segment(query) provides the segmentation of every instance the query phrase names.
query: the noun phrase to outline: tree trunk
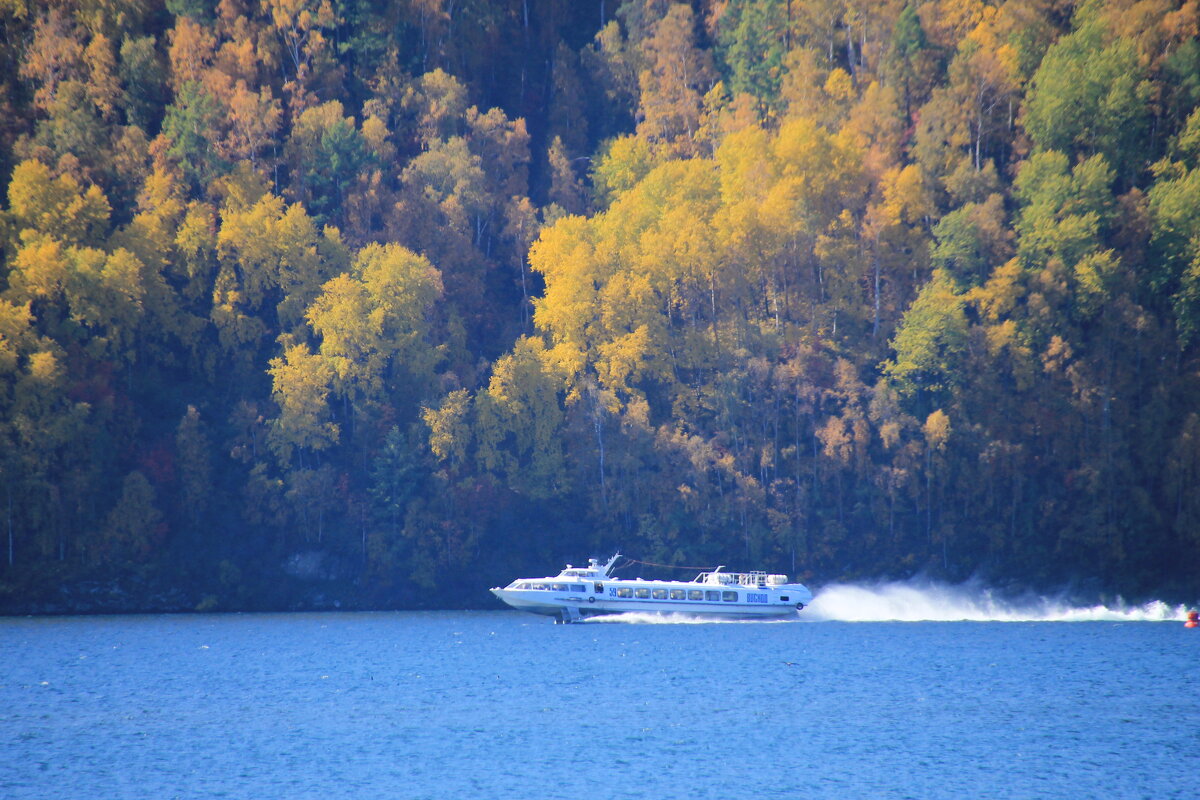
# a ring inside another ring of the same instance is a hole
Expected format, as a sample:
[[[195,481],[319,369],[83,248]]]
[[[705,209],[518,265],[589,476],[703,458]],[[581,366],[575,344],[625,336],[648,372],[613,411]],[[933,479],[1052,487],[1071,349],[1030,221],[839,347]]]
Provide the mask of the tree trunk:
[[[593,424],[598,450],[598,462],[602,507],[607,513],[607,504],[605,456],[605,447],[603,433],[603,421],[598,388],[592,387],[592,410]]]
[[[6,491],[7,497],[7,511],[6,515],[7,527],[7,560],[9,568],[14,565],[14,535],[12,515],[12,497],[11,486],[8,486]]]
[[[926,483],[927,493],[926,524],[927,532],[927,541],[932,545],[932,535],[931,530],[932,516],[931,512],[932,508],[931,478],[932,476],[932,449],[927,447]]]
[[[880,307],[881,273],[881,268],[878,253],[878,242],[876,242],[873,261],[874,275],[874,312],[872,338],[877,338],[879,329]]]

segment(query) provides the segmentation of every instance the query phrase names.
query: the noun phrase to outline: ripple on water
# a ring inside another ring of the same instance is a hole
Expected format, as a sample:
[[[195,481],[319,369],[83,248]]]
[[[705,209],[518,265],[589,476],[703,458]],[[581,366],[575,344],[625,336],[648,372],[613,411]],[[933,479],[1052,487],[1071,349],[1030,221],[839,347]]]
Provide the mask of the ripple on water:
[[[593,624],[563,626],[516,612],[451,612],[20,619],[0,620],[0,738],[0,798],[284,797],[293,798],[602,796],[720,798],[753,786],[755,795],[822,797],[1194,797],[1200,757],[1200,695],[1180,683],[1192,671],[1200,634],[1173,623],[889,623]]]

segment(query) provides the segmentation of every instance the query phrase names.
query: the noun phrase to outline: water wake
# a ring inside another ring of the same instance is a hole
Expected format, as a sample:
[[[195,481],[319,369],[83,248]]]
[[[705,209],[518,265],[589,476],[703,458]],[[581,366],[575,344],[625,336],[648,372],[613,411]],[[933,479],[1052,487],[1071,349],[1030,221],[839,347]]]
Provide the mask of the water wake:
[[[1011,622],[1071,622],[1094,621],[1125,622],[1184,622],[1188,608],[1154,601],[1137,606],[1120,602],[1110,605],[1077,605],[1060,598],[1027,594],[1014,597],[997,592],[974,581],[958,585],[915,580],[879,584],[829,584],[818,590],[812,603],[797,616],[778,619],[725,619],[687,615],[634,612],[593,617],[585,620],[590,623],[673,625],[694,624],[757,624],[830,621],[857,622],[897,621],[902,622],[942,621]]]
[[[810,606],[800,615],[812,621],[994,621],[998,622],[1143,621],[1185,621],[1187,608],[1154,601],[1136,607],[1124,604],[1085,606],[1074,605],[1057,598],[1028,595],[1016,598],[1004,597],[976,583],[969,583],[957,586],[925,582],[899,582],[873,585],[831,584],[819,590]]]

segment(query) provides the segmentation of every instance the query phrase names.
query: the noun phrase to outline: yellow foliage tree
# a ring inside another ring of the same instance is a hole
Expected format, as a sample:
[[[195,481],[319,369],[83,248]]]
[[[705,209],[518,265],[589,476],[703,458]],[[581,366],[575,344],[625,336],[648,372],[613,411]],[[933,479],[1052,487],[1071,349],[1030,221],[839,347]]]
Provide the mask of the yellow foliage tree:
[[[322,234],[300,204],[287,205],[280,197],[268,194],[249,206],[225,205],[217,239],[218,253],[224,268],[231,270],[239,285],[240,299],[250,311],[258,311],[268,299],[274,300],[279,323],[284,330],[293,330],[303,319],[305,310],[316,297],[324,281],[345,270],[349,256],[336,230],[328,227]]]
[[[29,229],[52,235],[59,241],[68,244],[99,244],[107,233],[111,208],[102,190],[94,184],[84,187],[69,173],[55,176],[47,166],[36,160],[28,160],[16,165],[8,189],[9,205],[17,232]]]
[[[334,372],[326,360],[312,353],[306,344],[294,344],[285,348],[284,356],[271,359],[268,371],[273,381],[272,397],[281,411],[268,434],[268,443],[282,464],[290,464],[294,454],[300,453],[302,467],[304,451],[322,451],[338,441],[340,427],[330,420],[327,400]]]
[[[339,395],[348,396],[352,403],[364,398],[380,399],[389,368],[402,369],[424,381],[430,378],[438,353],[428,340],[430,311],[443,292],[440,274],[427,259],[395,244],[382,245],[372,244],[362,249],[356,257],[352,271],[328,281],[305,315],[310,327],[321,338],[320,355],[327,360],[335,375],[334,389]]]
[[[495,363],[487,389],[476,397],[477,439],[481,464],[485,469],[503,474],[509,485],[532,497],[541,498],[553,496],[566,488],[565,461],[562,436],[563,415],[559,402],[560,381],[547,370],[543,360],[544,348],[539,338],[521,337],[510,352]]]

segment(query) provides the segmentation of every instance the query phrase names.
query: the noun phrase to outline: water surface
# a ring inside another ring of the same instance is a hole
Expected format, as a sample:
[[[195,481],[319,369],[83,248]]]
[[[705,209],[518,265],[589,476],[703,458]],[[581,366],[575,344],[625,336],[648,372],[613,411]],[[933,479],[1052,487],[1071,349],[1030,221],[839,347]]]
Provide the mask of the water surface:
[[[1175,622],[813,622],[694,624],[589,623],[565,626],[517,612],[269,614],[17,619],[0,621],[0,798],[558,798],[897,797],[1045,797],[1192,798],[1200,796],[1200,697],[1195,666],[1200,634]]]

